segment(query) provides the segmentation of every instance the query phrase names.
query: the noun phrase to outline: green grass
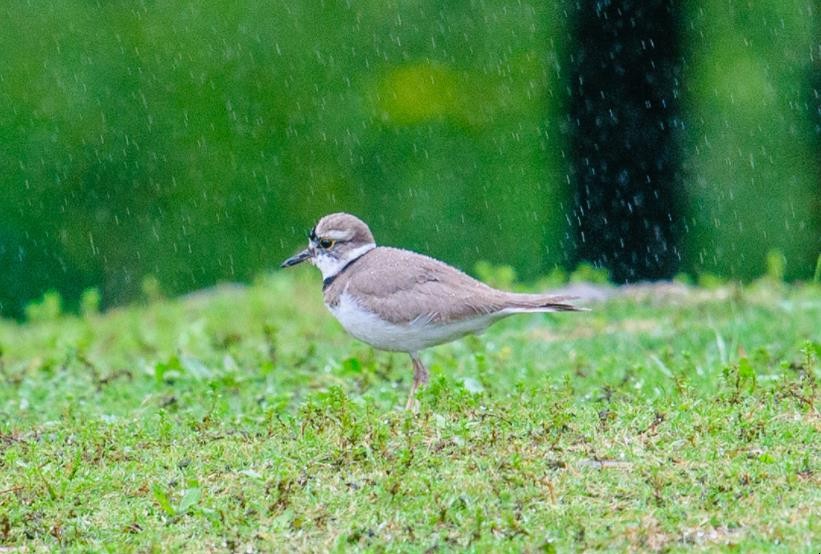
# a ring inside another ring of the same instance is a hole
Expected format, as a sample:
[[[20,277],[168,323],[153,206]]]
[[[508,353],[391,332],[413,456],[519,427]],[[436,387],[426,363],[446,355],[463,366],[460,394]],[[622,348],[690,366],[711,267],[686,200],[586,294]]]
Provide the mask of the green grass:
[[[31,324],[0,323],[0,551],[56,549],[102,551],[346,550],[441,551],[714,550],[815,552],[821,549],[817,388],[821,297],[817,286],[790,287],[768,280],[747,287],[638,289],[595,306],[590,313],[526,316],[508,319],[478,338],[473,337],[425,352],[432,376],[415,414],[401,410],[412,377],[408,356],[376,352],[346,336],[322,305],[316,275],[304,271],[263,278],[247,289],[228,287],[177,300],[163,300],[82,317],[58,316],[54,308]]]

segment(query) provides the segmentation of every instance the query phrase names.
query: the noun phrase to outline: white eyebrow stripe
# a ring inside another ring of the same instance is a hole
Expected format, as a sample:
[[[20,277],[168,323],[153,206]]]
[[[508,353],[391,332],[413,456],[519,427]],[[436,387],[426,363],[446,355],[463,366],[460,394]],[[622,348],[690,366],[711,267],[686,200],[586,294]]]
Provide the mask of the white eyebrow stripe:
[[[323,237],[334,240],[347,240],[353,237],[353,231],[349,230],[345,231],[341,230],[331,230],[323,234]]]

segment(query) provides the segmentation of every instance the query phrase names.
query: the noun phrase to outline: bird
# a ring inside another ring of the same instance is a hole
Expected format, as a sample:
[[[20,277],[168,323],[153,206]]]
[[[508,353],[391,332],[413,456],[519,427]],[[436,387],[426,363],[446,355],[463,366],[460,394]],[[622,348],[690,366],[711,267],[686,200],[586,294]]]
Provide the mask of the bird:
[[[511,315],[522,313],[587,311],[568,302],[576,297],[516,293],[496,289],[437,259],[408,250],[377,245],[368,225],[358,217],[341,211],[322,217],[308,234],[308,247],[280,263],[283,269],[308,261],[319,269],[323,279],[324,304],[349,334],[379,350],[408,353],[412,361],[413,379],[405,408],[414,409],[417,389],[428,382],[429,374],[419,355],[425,349],[458,339],[468,334],[478,334],[494,323]]]

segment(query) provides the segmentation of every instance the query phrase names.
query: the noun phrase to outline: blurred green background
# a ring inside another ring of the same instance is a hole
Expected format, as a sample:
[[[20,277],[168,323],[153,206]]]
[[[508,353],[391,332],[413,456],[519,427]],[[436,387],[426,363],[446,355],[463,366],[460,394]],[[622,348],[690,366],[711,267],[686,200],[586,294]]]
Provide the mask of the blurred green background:
[[[378,241],[424,251],[471,271],[477,259],[512,265],[524,280],[576,263],[568,203],[572,194],[567,155],[567,62],[574,47],[563,2],[205,2],[55,2],[6,2],[0,8],[4,24],[0,39],[0,314],[14,316],[47,289],[58,289],[71,306],[87,287],[98,287],[107,306],[139,297],[145,276],[155,276],[164,291],[175,294],[225,280],[244,280],[272,267],[304,243],[304,232],[325,212],[352,211],[370,223]],[[683,270],[749,279],[763,273],[768,249],[784,253],[788,278],[812,277],[821,243],[819,170],[818,12],[812,1],[764,0],[738,7],[723,0],[684,3],[679,11],[684,49],[682,101],[685,135],[682,142],[687,203]]]

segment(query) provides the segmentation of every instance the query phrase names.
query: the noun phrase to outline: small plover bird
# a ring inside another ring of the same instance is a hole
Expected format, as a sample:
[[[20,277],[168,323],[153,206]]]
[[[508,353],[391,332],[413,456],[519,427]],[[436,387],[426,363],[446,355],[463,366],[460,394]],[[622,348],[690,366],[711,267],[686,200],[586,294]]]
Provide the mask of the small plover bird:
[[[350,335],[380,350],[406,352],[412,359],[414,375],[406,407],[412,409],[417,388],[428,381],[428,373],[419,356],[420,350],[451,341],[471,333],[480,333],[494,322],[516,313],[579,311],[585,310],[566,303],[574,297],[514,293],[495,289],[438,260],[410,251],[377,245],[367,225],[355,216],[345,213],[335,213],[323,217],[310,232],[308,248],[283,262],[280,267],[290,267],[308,260],[322,272],[325,304]]]

